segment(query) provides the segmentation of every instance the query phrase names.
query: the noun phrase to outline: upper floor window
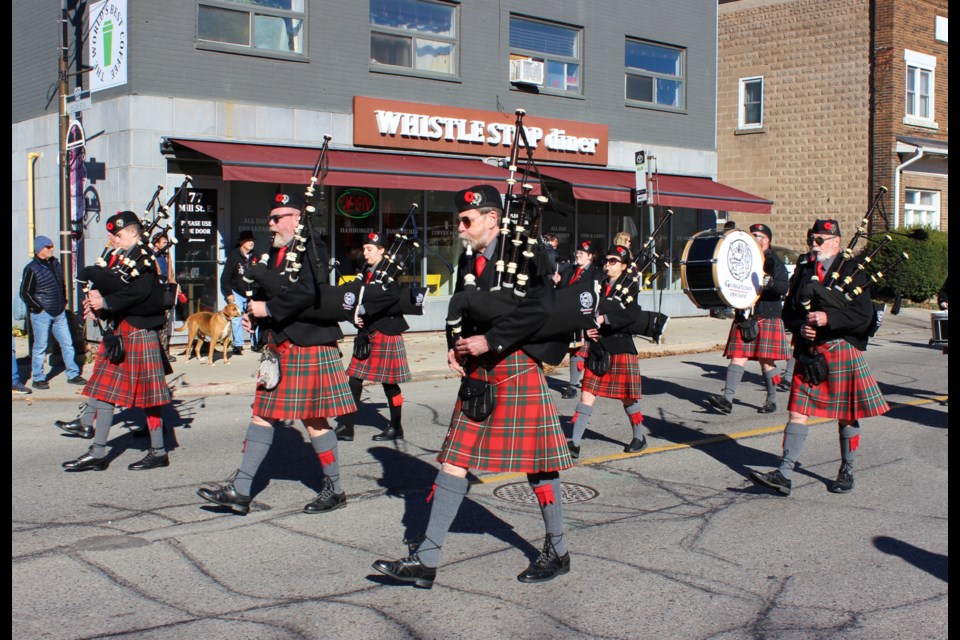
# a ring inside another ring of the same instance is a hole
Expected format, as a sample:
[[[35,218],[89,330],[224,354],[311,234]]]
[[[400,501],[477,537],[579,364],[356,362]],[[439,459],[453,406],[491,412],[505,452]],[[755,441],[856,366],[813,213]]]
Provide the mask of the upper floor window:
[[[626,69],[625,88],[625,96],[627,100],[677,109],[685,109],[685,49],[655,44],[649,42],[627,39],[625,49],[625,65]]]
[[[543,64],[542,85],[543,89],[580,94],[582,85],[581,74],[581,29],[518,17],[510,16],[510,59],[523,59],[528,58]]]
[[[739,100],[738,129],[760,128],[763,126],[763,77],[753,77],[740,79],[739,86]]]
[[[920,225],[940,229],[940,193],[936,191],[905,189],[903,225],[908,227]]]
[[[198,7],[197,36],[200,41],[220,44],[232,50],[245,50],[249,52],[303,55],[306,30],[306,15],[303,0],[200,0]]]
[[[370,0],[369,18],[371,27],[370,58],[372,64],[453,75],[457,73],[457,8],[453,5],[425,0]]]
[[[906,74],[905,109],[904,123],[921,126],[937,127],[934,121],[934,94],[936,57],[908,50],[905,50]]]

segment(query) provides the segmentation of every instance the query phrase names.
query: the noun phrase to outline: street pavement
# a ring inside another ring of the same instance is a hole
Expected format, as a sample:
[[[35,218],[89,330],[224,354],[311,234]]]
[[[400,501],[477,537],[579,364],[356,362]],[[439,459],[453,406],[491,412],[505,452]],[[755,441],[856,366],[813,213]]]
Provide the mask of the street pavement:
[[[866,357],[893,410],[864,422],[854,491],[844,496],[826,492],[839,466],[835,421],[813,420],[791,497],[783,498],[756,488],[747,480],[749,468],[771,468],[780,452],[787,394],[779,394],[780,412],[758,415],[764,394],[759,373],[749,366],[730,415],[719,415],[705,401],[705,394],[720,391],[727,363],[720,353],[730,322],[706,318],[672,319],[663,345],[643,344],[644,412],[650,446],[638,455],[621,452],[631,433],[619,402],[599,398],[576,465],[561,474],[571,573],[541,585],[524,585],[514,578],[538,552],[544,534],[541,517],[522,474],[477,473],[445,545],[436,583],[430,592],[399,584],[369,568],[373,560],[407,555],[401,539],[421,533],[430,510],[425,499],[436,472],[435,457],[450,418],[458,381],[448,374],[439,333],[406,337],[415,382],[403,386],[405,440],[394,444],[369,441],[387,422],[386,400],[379,385],[365,386],[355,442],[340,443],[341,475],[349,499],[346,508],[322,516],[301,513],[320,486],[319,469],[302,427],[283,425],[254,485],[254,507],[246,517],[227,513],[195,496],[199,485],[224,479],[236,468],[250,412],[256,357],[248,353],[224,364],[174,363],[175,402],[164,412],[172,466],[138,474],[125,467],[143,456],[147,443],[124,428],[144,420],[139,410],[118,411],[105,472],[63,473],[59,464],[82,453],[90,443],[62,434],[51,423],[75,416],[80,397],[56,383],[12,404],[12,636],[16,638],[595,638],[798,639],[817,638],[947,638],[948,626],[947,357],[929,346],[929,310],[908,309],[886,318]],[[577,401],[559,398],[569,370],[562,366],[547,373],[566,430]]]

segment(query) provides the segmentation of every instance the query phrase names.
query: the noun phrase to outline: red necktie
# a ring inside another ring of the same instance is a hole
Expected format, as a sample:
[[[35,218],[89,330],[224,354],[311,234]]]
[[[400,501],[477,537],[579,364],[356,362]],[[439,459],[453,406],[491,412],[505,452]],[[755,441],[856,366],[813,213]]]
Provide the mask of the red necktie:
[[[283,263],[287,249],[287,247],[283,245],[278,252],[274,268],[279,268]]]
[[[481,254],[476,256],[475,265],[475,273],[478,277],[482,273],[488,258]]]
[[[118,259],[118,255],[117,254],[113,254],[110,259],[110,261],[108,265],[108,269],[113,267],[116,263]]]
[[[569,284],[573,284],[578,280],[580,275],[582,271],[582,267],[578,267],[575,272],[569,283]]]
[[[821,283],[824,281],[825,273],[824,267],[822,262],[818,261],[816,267],[817,274],[818,278]]]
[[[371,281],[373,273],[372,271],[368,271],[365,282],[368,283]]]
[[[613,286],[609,281],[606,285],[604,297],[609,297],[610,294],[613,287]]]

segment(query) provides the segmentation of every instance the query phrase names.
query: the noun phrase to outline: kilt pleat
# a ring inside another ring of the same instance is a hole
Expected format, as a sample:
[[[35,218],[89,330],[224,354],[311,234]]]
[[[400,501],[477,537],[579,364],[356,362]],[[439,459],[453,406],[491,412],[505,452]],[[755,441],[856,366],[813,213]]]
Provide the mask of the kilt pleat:
[[[353,377],[374,382],[399,384],[410,382],[412,377],[408,364],[404,341],[402,335],[390,336],[377,331],[370,333],[371,345],[371,353],[364,361],[352,358],[346,373],[349,377]]]
[[[848,421],[879,415],[889,411],[889,407],[867,365],[861,351],[842,339],[828,341],[818,349],[826,356],[829,371],[827,380],[816,386],[806,383],[799,366],[795,371],[787,410],[810,416],[816,416]]]
[[[280,363],[281,381],[273,390],[267,390],[258,385],[253,406],[253,415],[276,420],[327,418],[354,412],[356,408],[342,364],[342,357],[337,345],[298,346],[288,341],[277,347]]]
[[[158,333],[152,329],[137,329],[122,320],[115,332],[123,338],[125,354],[124,360],[118,365],[113,364],[105,357],[103,343],[99,348],[91,375],[82,392],[85,396],[123,407],[146,408],[165,405],[171,402],[172,396],[165,379],[164,359]]]
[[[450,426],[436,461],[471,469],[500,472],[518,472],[531,473],[563,470],[573,465],[560,424],[556,406],[547,386],[541,365],[520,349],[501,357],[489,354],[473,359],[465,370],[469,376],[487,381],[494,385],[495,400],[492,414],[481,423],[469,420],[461,411],[461,401],[456,401]]]
[[[741,337],[736,322],[732,323],[726,346],[723,354],[725,358],[746,358],[750,360],[788,360],[792,355],[790,344],[785,332],[783,323],[780,318],[757,318],[759,329],[759,336],[751,342],[744,342]]]
[[[641,392],[642,384],[638,355],[627,353],[623,354],[611,354],[611,365],[609,371],[602,376],[598,376],[585,367],[582,385],[583,391],[591,393],[597,396],[620,399],[629,398],[639,399],[643,396]]]

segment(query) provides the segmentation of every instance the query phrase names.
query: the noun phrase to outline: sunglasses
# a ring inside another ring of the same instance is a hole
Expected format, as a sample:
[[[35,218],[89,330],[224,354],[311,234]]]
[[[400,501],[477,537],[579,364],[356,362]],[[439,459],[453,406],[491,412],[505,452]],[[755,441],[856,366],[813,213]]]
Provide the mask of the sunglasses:
[[[465,229],[469,229],[474,221],[480,218],[484,214],[481,214],[473,217],[465,216],[458,216],[458,224],[462,224]]]
[[[624,262],[620,260],[615,258],[609,258],[605,261],[607,265],[612,265]]]
[[[54,249],[54,245],[51,244],[44,247],[44,249]]]
[[[275,214],[268,217],[269,222],[276,224],[278,223],[280,219],[291,216],[300,214],[288,213],[285,214]]]
[[[821,237],[823,236],[816,236],[808,239],[808,245],[812,247],[815,243],[816,246],[821,246],[828,240],[838,236]]]

